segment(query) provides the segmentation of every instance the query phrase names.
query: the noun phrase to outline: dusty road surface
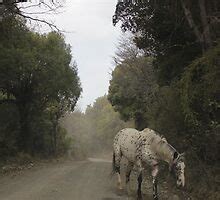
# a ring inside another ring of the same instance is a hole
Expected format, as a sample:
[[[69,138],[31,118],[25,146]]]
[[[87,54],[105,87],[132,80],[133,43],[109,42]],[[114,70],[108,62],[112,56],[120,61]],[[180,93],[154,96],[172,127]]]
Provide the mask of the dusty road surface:
[[[136,198],[133,191],[128,197],[124,191],[117,191],[115,184],[115,177],[111,178],[109,177],[111,170],[111,161],[100,159],[92,159],[92,158],[86,161],[66,161],[61,163],[41,165],[25,171],[17,175],[8,175],[0,177],[0,200],[132,200]],[[151,199],[150,197],[145,199]]]
[[[112,200],[127,199],[122,196],[118,196],[116,191],[114,191],[113,183],[113,179],[109,178],[109,175],[111,171],[111,165],[110,161],[106,160],[96,159],[91,159],[87,161],[70,161],[62,163],[52,164],[48,164],[26,171],[19,175],[13,176],[9,175],[1,177],[0,184],[0,200]]]

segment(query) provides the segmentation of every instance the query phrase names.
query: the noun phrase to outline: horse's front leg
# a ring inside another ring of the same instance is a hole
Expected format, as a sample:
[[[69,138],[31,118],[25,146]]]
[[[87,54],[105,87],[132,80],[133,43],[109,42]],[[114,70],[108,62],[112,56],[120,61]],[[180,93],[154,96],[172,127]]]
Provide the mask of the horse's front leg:
[[[159,171],[158,164],[157,164],[153,166],[152,169],[153,184],[153,200],[158,200],[157,185],[157,176]]]
[[[118,151],[120,150],[116,151],[113,158],[113,162],[115,170],[117,177],[117,186],[119,190],[120,190],[124,189],[122,187],[122,182],[120,172],[120,162],[122,157],[120,151]]]
[[[122,184],[122,182],[120,172],[115,173],[117,174],[118,181],[117,182],[118,189],[121,190],[123,189]]]

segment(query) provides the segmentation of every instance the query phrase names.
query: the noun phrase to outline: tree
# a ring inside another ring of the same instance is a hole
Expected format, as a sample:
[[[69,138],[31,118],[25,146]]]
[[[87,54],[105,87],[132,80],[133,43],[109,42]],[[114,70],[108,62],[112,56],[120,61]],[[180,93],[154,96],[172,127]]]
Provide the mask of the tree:
[[[219,35],[219,33],[215,32],[211,34],[211,29],[215,29],[220,27],[218,27],[218,23],[220,22],[219,14],[218,13],[220,9],[220,6],[219,1],[213,0],[209,1],[203,0],[197,0],[196,4],[198,5],[194,6],[192,2],[185,0],[181,0],[182,9],[184,10],[185,17],[188,22],[189,25],[197,39],[197,40],[202,46],[203,52],[212,47],[214,42],[216,45],[216,40]],[[194,9],[199,9],[200,12],[195,14]]]
[[[145,117],[145,113],[147,112],[148,106],[152,100],[153,97],[157,89],[156,81],[154,75],[152,64],[152,58],[139,57],[134,59],[129,60],[129,58],[116,67],[112,73],[112,78],[110,82],[108,98],[111,103],[114,107],[115,110],[119,112],[124,120],[135,119],[135,125],[137,129],[143,129],[147,124]]]
[[[53,116],[56,116],[56,120],[67,110],[73,110],[81,92],[81,89],[77,72],[77,68],[72,64],[70,46],[65,43],[63,36],[55,32],[43,35],[29,31],[22,21],[18,21],[13,18],[5,18],[0,25],[1,32],[0,55],[0,69],[1,73],[0,78],[0,91],[3,95],[3,97],[0,101],[3,103],[11,103],[15,104],[19,112],[20,128],[20,133],[18,137],[17,142],[20,151],[32,152],[33,150],[34,137],[31,122],[35,115],[42,115],[43,112],[47,112],[52,103],[57,109],[53,112]]]
[[[62,6],[64,2],[63,0],[49,0],[41,1],[43,0],[36,1],[33,3],[27,2],[27,0],[3,0],[3,1],[0,5],[0,20],[3,18],[10,16],[15,16],[20,17],[26,20],[33,22],[43,23],[47,25],[52,29],[55,29],[56,31],[60,31],[60,30],[54,23],[47,20],[42,17],[39,17],[39,15],[52,14],[58,13],[58,11]],[[19,4],[22,3],[24,4]]]
[[[191,1],[185,0],[177,1],[173,0],[157,1],[132,1],[131,0],[118,2],[113,20],[114,24],[121,22],[122,30],[132,32],[135,38],[135,42],[137,46],[145,51],[145,56],[150,55],[154,58],[153,65],[153,71],[156,75],[156,85],[159,85],[151,101],[137,101],[133,96],[130,89],[128,93],[131,100],[132,104],[124,104],[129,101],[123,97],[130,86],[130,80],[126,81],[127,72],[118,65],[113,73],[113,78],[110,87],[111,103],[116,106],[120,105],[121,113],[125,110],[121,108],[127,108],[127,113],[131,115],[134,102],[138,102],[138,106],[143,112],[144,120],[144,124],[162,133],[173,144],[186,152],[188,164],[188,178],[192,184],[190,187],[190,192],[199,199],[204,198],[214,199],[218,198],[217,180],[213,177],[219,167],[219,115],[219,35],[220,31],[219,26],[219,14],[220,6],[219,1],[215,0],[208,1],[202,0]],[[141,80],[142,74],[137,74],[133,72],[130,77],[138,76],[137,80]],[[199,181],[202,185],[196,185]],[[144,95],[140,97],[144,100]]]
[[[119,117],[119,113],[115,112],[113,108],[107,99],[106,95],[99,97],[95,100],[94,104],[87,107],[85,114],[80,111],[75,111],[64,116],[61,123],[63,127],[67,129],[69,135],[71,135],[74,141],[73,146],[73,155],[78,156],[75,154],[85,154],[85,151],[89,155],[93,154],[97,154],[101,155],[102,153],[111,152],[113,139],[116,133],[120,130],[126,127],[133,127],[133,123],[131,121],[127,122],[123,122]]]
[[[220,115],[219,117],[220,101],[220,91],[219,87],[220,81],[219,82],[220,70],[219,66],[220,56],[220,45],[217,45],[215,48],[210,50],[200,58],[196,59],[188,68],[185,72],[180,82],[181,103],[183,108],[183,113],[184,113],[186,122],[188,126],[189,133],[187,134],[199,155],[203,160],[209,163],[214,163],[219,159],[218,152],[218,144],[220,140],[219,133]]]
[[[184,70],[184,67],[188,65],[194,58],[199,56],[211,46],[216,45],[216,41],[219,36],[219,18],[218,13],[220,8],[219,1],[214,0],[210,1],[197,0],[192,2],[184,0],[180,1],[171,0],[161,1],[156,1],[153,0],[149,1],[119,1],[117,5],[113,21],[114,24],[121,22],[122,30],[126,31],[128,30],[135,34],[137,47],[144,49],[147,53],[156,57],[154,65],[157,70],[158,68],[158,79],[163,86],[169,84],[174,80],[179,80]]]
[[[212,47],[213,43],[219,35],[217,32],[211,34],[209,30],[218,28],[219,18],[219,14],[220,6],[219,1],[215,0],[208,1],[204,0],[197,0],[193,2],[186,0],[177,1],[173,0],[169,0],[161,2],[153,1],[138,1],[140,0],[132,1],[118,1],[116,8],[115,14],[113,18],[113,22],[115,25],[118,21],[122,21],[122,28],[125,30],[132,30],[133,32],[142,31],[148,27],[141,27],[145,24],[146,25],[154,25],[150,22],[154,22],[158,18],[162,19],[161,16],[168,16],[173,13],[173,18],[174,22],[171,18],[164,18],[161,22],[165,21],[168,19],[169,23],[163,25],[169,27],[173,23],[177,23],[179,19],[186,21],[191,29],[196,38],[197,42],[199,42],[204,50]],[[150,34],[152,30],[149,30],[148,32],[149,34],[147,38],[156,36],[154,34]],[[174,34],[178,30],[176,25],[176,29],[173,30]],[[167,15],[165,15],[164,11],[167,11]],[[144,14],[148,14],[146,16],[144,19]],[[180,24],[181,27],[184,24]],[[162,13],[157,12],[161,11]]]
[[[138,48],[135,43],[134,40],[134,36],[130,34],[123,34],[123,36],[121,36],[118,42],[117,48],[115,54],[114,58],[113,56],[114,64],[117,65],[121,64],[127,60],[136,59],[136,58],[144,55],[144,51]]]

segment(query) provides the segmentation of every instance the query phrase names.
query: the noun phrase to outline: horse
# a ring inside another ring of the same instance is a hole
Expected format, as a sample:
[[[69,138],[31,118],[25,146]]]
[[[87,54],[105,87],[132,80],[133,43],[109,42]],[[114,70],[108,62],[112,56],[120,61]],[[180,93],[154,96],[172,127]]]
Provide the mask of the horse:
[[[125,157],[128,161],[126,172],[126,186],[130,179],[130,174],[135,165],[138,171],[138,176],[137,180],[138,182],[138,186],[137,195],[138,199],[142,199],[141,185],[143,178],[142,179],[143,170],[146,170],[147,168],[151,168],[152,181],[153,185],[153,199],[158,200],[157,185],[157,178],[159,170],[159,161],[164,161],[168,163],[170,171],[173,172],[176,178],[176,183],[178,187],[184,187],[185,183],[184,168],[185,168],[184,159],[184,154],[178,153],[178,151],[168,143],[166,139],[155,131],[148,128],[145,128],[142,132],[132,128],[125,128],[118,132],[114,138],[113,149],[113,162],[112,160],[113,173],[116,173],[118,178],[118,185],[119,189],[122,189],[122,185],[120,173],[120,162],[122,157]]]

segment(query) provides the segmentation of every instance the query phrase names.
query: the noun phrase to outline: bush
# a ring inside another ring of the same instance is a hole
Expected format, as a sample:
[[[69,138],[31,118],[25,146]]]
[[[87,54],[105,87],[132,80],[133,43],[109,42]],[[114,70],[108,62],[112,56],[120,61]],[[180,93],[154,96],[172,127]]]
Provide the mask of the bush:
[[[181,101],[183,112],[185,116],[187,126],[189,131],[188,134],[190,137],[191,143],[193,144],[201,159],[209,163],[218,162],[220,158],[218,152],[218,147],[220,143],[219,127],[220,99],[220,78],[220,43],[218,46],[208,52],[202,57],[196,60],[190,65],[189,65],[184,74],[180,83],[181,87]]]
[[[6,104],[1,104],[0,107],[0,160],[4,160],[8,157],[13,156],[16,154],[17,150],[17,144],[16,139],[19,132],[19,116],[17,111],[16,106],[10,105],[10,106]]]

